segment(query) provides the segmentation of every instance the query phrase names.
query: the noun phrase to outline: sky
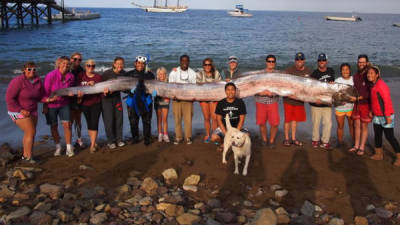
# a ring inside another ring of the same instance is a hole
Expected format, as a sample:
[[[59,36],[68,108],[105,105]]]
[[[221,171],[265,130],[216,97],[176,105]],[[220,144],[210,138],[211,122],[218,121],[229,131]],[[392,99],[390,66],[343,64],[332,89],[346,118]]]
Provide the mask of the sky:
[[[244,0],[240,1],[234,0],[182,0],[180,1],[188,5],[190,9],[229,9],[233,8],[235,4],[244,4],[244,6],[250,10],[261,10],[284,11],[309,11],[332,12],[348,12],[371,13],[389,13],[400,14],[400,0],[318,0]],[[94,7],[117,8],[132,8],[131,0],[64,0],[67,7]],[[136,3],[147,5],[152,5],[153,1],[151,0],[135,0]],[[172,3],[175,3],[175,0],[168,0]]]

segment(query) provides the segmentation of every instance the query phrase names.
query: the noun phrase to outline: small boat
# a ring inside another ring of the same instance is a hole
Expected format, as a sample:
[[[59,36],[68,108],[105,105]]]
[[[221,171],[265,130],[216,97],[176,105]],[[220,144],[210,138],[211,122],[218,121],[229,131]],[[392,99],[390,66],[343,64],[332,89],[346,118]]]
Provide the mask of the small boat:
[[[228,13],[230,16],[237,17],[252,17],[253,15],[249,13],[248,14],[248,10],[243,8],[243,5],[236,5],[235,10],[231,11],[228,11]]]
[[[89,11],[76,11],[75,9],[71,9],[73,10],[64,13],[64,20],[87,20],[100,18],[102,16],[98,13],[94,13]],[[52,15],[52,19],[55,20],[63,20],[62,12],[57,13],[59,14]]]
[[[395,27],[400,27],[400,23],[396,23],[392,25]]]
[[[154,0],[154,2],[153,7],[149,6],[143,6],[132,2],[132,4],[138,7],[143,9],[146,12],[165,13],[180,13],[185,11],[189,8],[186,6],[182,6],[179,4],[179,0],[177,0],[177,5],[175,6],[169,6],[167,0],[165,0],[165,4],[163,5],[157,5],[157,0]]]
[[[354,15],[350,17],[342,17],[326,16],[325,18],[326,20],[339,21],[353,22],[357,22],[362,21],[361,17],[358,16],[354,16]]]

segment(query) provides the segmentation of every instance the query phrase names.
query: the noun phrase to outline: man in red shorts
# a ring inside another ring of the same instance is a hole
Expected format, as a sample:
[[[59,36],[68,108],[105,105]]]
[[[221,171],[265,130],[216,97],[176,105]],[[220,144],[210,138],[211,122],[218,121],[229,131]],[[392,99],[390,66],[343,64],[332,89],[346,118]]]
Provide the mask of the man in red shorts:
[[[358,71],[353,77],[354,86],[358,92],[359,96],[352,99],[355,103],[353,108],[352,117],[354,121],[355,141],[354,146],[348,151],[355,152],[359,155],[364,155],[365,147],[366,142],[368,137],[368,124],[373,120],[370,116],[369,95],[370,95],[369,82],[367,79],[367,65],[369,61],[367,55],[358,55]]]
[[[303,142],[296,139],[297,122],[302,122],[306,121],[306,114],[304,106],[304,102],[293,99],[289,97],[283,97],[285,116],[284,130],[285,138],[283,144],[285,146],[291,146],[292,144],[298,146],[303,146]],[[292,66],[286,69],[286,73],[298,76],[306,77],[310,77],[311,70],[305,66],[305,58],[304,53],[300,52],[295,55],[295,65]],[[292,137],[290,142],[289,135],[289,130],[291,130]]]
[[[260,132],[262,139],[262,146],[268,146],[272,149],[275,148],[275,138],[278,130],[278,126],[280,121],[279,112],[279,108],[278,104],[279,96],[267,90],[259,93],[255,96],[256,108],[256,123],[260,128]],[[269,73],[276,72],[275,68],[276,64],[276,57],[273,55],[268,55],[266,58],[266,67],[265,71]],[[270,137],[268,142],[267,133],[267,129],[266,122],[268,121],[270,125]]]

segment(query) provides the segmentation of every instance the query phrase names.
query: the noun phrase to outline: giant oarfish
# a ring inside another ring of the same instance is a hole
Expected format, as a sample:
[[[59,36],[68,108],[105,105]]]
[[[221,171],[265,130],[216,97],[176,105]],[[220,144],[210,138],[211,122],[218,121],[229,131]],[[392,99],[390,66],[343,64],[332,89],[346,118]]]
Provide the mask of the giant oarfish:
[[[348,85],[336,83],[326,83],[310,78],[301,77],[283,73],[266,73],[264,70],[245,73],[240,77],[231,81],[238,87],[237,96],[241,98],[249,97],[266,90],[281,96],[288,96],[295,99],[307,102],[318,102],[329,104],[340,105],[350,100],[349,96],[356,96],[355,89]],[[217,101],[226,97],[224,89],[226,82],[222,81],[212,83],[196,84],[186,84],[161,82],[156,80],[145,80],[146,92],[151,93],[155,90],[159,96],[182,100],[197,101]],[[102,93],[106,87],[111,91],[120,91],[129,90],[136,87],[138,79],[127,77],[118,77],[120,78],[98,83],[92,86],[84,86],[72,87],[58,90],[51,95],[56,96],[76,95],[80,91],[84,94],[89,94]]]

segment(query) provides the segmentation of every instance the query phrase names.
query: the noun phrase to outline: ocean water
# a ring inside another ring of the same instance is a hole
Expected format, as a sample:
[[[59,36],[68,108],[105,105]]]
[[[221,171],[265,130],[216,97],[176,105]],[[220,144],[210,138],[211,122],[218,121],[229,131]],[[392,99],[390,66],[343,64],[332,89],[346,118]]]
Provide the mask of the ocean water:
[[[327,15],[350,16],[352,15],[343,13],[280,12],[274,11],[251,11],[255,15],[250,18],[237,18],[228,16],[224,10],[190,10],[181,14],[164,14],[146,13],[139,9],[132,8],[124,9],[89,9],[102,14],[100,19],[83,21],[55,22],[51,25],[43,24],[38,26],[0,30],[0,77],[16,76],[25,61],[34,61],[40,65],[39,74],[44,75],[54,67],[54,60],[59,56],[68,55],[76,51],[83,53],[84,59],[92,58],[96,60],[99,70],[109,68],[114,56],[122,56],[126,58],[126,66],[130,68],[135,57],[141,54],[150,55],[151,61],[150,66],[154,69],[159,66],[164,66],[170,69],[178,64],[178,59],[181,54],[188,54],[191,58],[191,66],[195,68],[201,67],[202,60],[207,57],[212,57],[219,70],[227,66],[226,61],[228,56],[235,55],[239,57],[240,68],[244,71],[259,69],[264,67],[264,59],[267,54],[275,54],[278,59],[278,68],[284,68],[294,62],[294,54],[299,51],[305,52],[308,66],[315,68],[317,53],[324,52],[328,54],[330,65],[336,68],[343,62],[355,63],[359,54],[364,53],[369,55],[371,61],[381,66],[388,76],[398,76],[400,69],[400,28],[391,25],[400,21],[400,16],[387,14],[359,14],[364,21],[356,23],[326,21],[323,17]]]

